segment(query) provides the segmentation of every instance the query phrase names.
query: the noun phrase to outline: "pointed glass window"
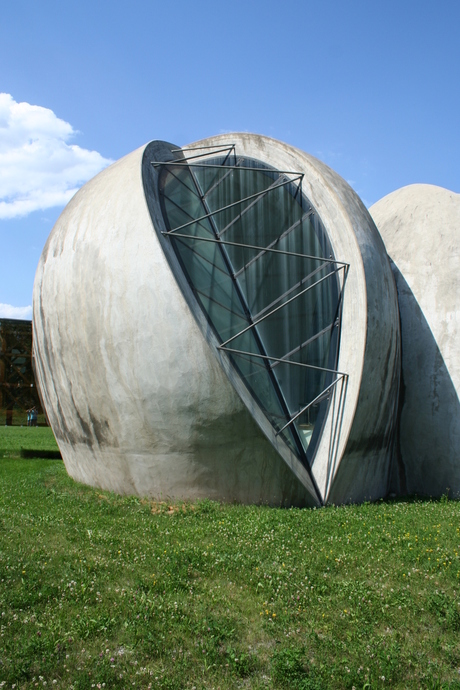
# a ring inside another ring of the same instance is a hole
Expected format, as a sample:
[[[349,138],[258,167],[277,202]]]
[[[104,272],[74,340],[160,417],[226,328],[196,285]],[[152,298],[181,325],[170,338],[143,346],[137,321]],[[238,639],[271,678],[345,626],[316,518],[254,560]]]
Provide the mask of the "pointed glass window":
[[[232,151],[223,155],[185,158],[182,152],[176,153],[176,159],[160,165],[158,180],[161,207],[169,241],[198,302],[219,342],[250,393],[276,432],[306,467],[310,466],[328,407],[331,389],[336,382],[340,327],[341,292],[344,280],[339,273],[346,265],[335,260],[328,238],[321,221],[302,191],[302,175],[278,171],[256,160],[238,156]]]

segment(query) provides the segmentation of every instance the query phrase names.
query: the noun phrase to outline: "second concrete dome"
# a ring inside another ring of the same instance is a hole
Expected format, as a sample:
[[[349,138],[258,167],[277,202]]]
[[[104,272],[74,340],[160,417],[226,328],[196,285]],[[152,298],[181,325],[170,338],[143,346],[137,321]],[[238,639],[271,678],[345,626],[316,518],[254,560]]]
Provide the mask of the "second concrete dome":
[[[402,376],[398,454],[399,461],[395,467],[394,490],[403,493],[439,496],[447,492],[458,497],[460,493],[460,274],[460,195],[433,185],[417,184],[402,188],[386,196],[371,207],[370,212],[381,234],[392,262],[397,287],[401,322],[402,350]]]

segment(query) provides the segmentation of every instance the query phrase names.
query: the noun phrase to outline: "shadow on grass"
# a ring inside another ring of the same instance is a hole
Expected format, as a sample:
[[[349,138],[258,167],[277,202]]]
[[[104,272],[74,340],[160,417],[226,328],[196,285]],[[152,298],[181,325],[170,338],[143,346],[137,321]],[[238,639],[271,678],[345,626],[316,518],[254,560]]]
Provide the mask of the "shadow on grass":
[[[32,449],[28,449],[20,448],[20,458],[30,459],[34,458],[41,459],[56,459],[62,460],[62,457],[60,451],[56,451]]]
[[[441,496],[432,496],[420,494],[413,494],[401,496],[388,496],[375,503],[382,502],[393,505],[400,503],[407,503],[411,504],[416,503],[458,503],[460,499],[457,497],[450,497],[448,491]]]

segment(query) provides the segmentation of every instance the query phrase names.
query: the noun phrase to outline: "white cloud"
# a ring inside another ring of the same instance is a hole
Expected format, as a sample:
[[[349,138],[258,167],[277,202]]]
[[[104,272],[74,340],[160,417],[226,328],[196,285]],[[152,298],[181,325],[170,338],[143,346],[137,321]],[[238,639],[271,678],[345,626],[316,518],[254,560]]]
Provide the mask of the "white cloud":
[[[15,307],[11,305],[7,304],[0,303],[0,318],[19,319],[32,319],[32,306],[20,307]]]
[[[24,216],[32,212],[66,204],[82,184],[99,172],[111,162],[96,151],[91,151],[70,143],[75,134],[73,126],[56,116],[52,110],[24,102],[19,104],[8,94],[0,92],[0,219]]]

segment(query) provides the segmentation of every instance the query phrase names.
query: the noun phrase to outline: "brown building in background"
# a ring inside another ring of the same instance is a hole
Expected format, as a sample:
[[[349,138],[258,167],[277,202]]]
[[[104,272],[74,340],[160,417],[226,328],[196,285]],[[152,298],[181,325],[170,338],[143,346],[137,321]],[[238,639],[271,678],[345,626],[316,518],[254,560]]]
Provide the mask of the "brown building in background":
[[[27,424],[27,410],[35,406],[41,416],[42,410],[33,372],[32,359],[32,322],[28,320],[0,319],[0,425]]]

